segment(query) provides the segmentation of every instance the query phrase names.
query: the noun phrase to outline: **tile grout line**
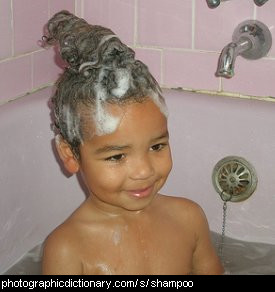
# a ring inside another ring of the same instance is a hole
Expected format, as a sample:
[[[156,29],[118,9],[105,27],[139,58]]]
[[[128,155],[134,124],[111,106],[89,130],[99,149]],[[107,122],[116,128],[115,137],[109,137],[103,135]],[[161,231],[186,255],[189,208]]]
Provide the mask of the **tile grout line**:
[[[196,28],[195,23],[196,13],[195,15],[196,4],[195,0],[192,0],[192,33],[191,48],[193,51],[195,48],[195,30]]]
[[[135,0],[134,5],[134,31],[133,42],[133,46],[135,47],[137,46],[138,38],[138,4],[137,0]]]
[[[15,54],[15,50],[14,46],[15,44],[14,33],[14,15],[13,4],[13,0],[11,0],[10,4],[11,14],[11,55],[13,58]]]
[[[254,20],[258,19],[257,18],[257,7],[254,3],[253,17]]]

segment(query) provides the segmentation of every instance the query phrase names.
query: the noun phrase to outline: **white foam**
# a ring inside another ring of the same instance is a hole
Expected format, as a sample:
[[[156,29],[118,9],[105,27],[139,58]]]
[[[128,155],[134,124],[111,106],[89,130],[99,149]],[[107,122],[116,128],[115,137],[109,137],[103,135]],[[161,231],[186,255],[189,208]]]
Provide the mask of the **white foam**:
[[[80,133],[80,113],[78,113],[76,117],[73,120],[73,115],[69,106],[70,105],[64,105],[63,110],[63,115],[64,115],[67,127],[67,132],[69,140],[69,141],[73,141],[74,138],[76,138],[83,143],[83,140]]]
[[[108,112],[101,103],[97,106],[95,118],[96,126],[96,134],[99,135],[109,134],[114,132],[117,129],[120,119],[121,118],[115,117],[109,113]]]
[[[98,82],[95,86],[96,102],[95,115],[94,120],[95,118],[96,128],[96,134],[99,135],[109,134],[114,132],[116,130],[120,120],[120,118],[116,117],[115,117],[109,113],[105,107],[105,102],[108,97],[108,94],[106,88],[102,86],[101,82],[104,76],[104,68],[102,68],[99,74],[99,78]]]
[[[74,136],[73,133],[74,132],[73,129],[73,118],[71,114],[71,111],[69,105],[64,105],[63,110],[63,115],[65,118],[66,123],[67,127],[67,132],[69,140],[72,141]]]
[[[100,83],[99,82],[96,86],[96,106],[95,113],[96,133],[98,135],[102,135],[111,133],[115,131],[116,130],[120,120],[118,117],[115,117],[109,113],[105,107],[105,101],[107,97],[107,93],[105,88],[102,87]]]
[[[161,100],[160,95],[152,91],[151,95],[150,93],[151,98],[154,102],[159,108],[160,110],[167,119],[168,117],[168,109],[166,104],[164,100]]]
[[[98,62],[96,61],[92,62],[86,62],[82,63],[79,67],[79,72],[81,72],[81,70],[84,70],[82,69],[88,66],[92,66],[96,64]]]
[[[129,88],[130,84],[129,83],[130,79],[130,75],[127,69],[117,69],[115,72],[116,77],[117,87],[113,89],[112,90],[111,92],[115,97],[120,98],[126,93]]]
[[[96,130],[97,128],[96,134],[99,135],[111,134],[112,133],[117,129],[119,123],[119,119],[107,114],[106,114],[100,119],[101,120],[97,119],[97,125]]]
[[[121,236],[121,232],[119,228],[115,228],[117,229],[113,231],[112,234],[112,240],[115,246],[118,246],[120,244],[122,235]]]
[[[62,140],[62,136],[59,134],[58,133],[55,137],[55,141],[56,145],[59,145],[60,144]]]
[[[109,35],[103,36],[99,44],[98,43],[98,47],[100,47],[106,42],[110,39],[113,38],[119,38],[114,34]]]
[[[112,270],[109,266],[108,264],[104,263],[98,263],[97,265],[96,263],[96,267],[100,269],[105,275],[113,275],[113,271]]]

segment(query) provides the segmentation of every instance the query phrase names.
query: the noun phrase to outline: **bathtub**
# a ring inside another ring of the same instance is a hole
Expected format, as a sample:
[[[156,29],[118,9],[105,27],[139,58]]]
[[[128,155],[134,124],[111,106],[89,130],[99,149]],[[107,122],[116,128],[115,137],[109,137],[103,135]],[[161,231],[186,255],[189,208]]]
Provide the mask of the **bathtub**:
[[[169,119],[169,126],[174,165],[171,175],[161,192],[170,195],[187,197],[199,203],[204,210],[209,222],[213,242],[219,252],[221,239],[219,234],[222,228],[222,201],[212,185],[211,176],[214,165],[223,157],[231,155],[241,156],[253,164],[258,176],[258,187],[250,198],[240,203],[228,203],[226,226],[226,238],[224,243],[222,260],[228,274],[275,274],[275,176],[275,133],[273,129],[275,122],[275,103],[200,94],[177,90],[164,90],[170,114]],[[48,101],[53,89],[49,87],[4,105],[0,106],[0,166],[1,197],[0,212],[0,274],[40,274],[42,244],[49,233],[72,213],[85,198],[85,191],[77,176],[70,177],[62,168],[53,146],[53,134],[50,127],[51,121]]]
[[[220,251],[221,236],[217,233],[211,231],[211,235],[213,243],[225,269],[225,275],[275,275],[275,245],[252,242],[247,242],[227,237],[224,239],[222,255]],[[41,264],[43,248],[43,244],[39,244],[29,251],[16,263],[3,274],[8,275],[37,275],[41,274]]]

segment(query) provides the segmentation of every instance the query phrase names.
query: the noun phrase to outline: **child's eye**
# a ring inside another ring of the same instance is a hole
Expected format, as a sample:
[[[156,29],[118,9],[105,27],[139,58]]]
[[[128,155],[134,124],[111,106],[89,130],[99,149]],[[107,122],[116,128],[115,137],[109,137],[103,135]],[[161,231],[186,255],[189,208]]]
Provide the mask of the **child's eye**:
[[[162,150],[167,144],[163,143],[159,143],[161,144],[158,144],[151,146],[152,151],[156,151],[157,152]]]
[[[122,160],[124,157],[125,159],[125,155],[123,154],[118,154],[107,158],[105,158],[105,161],[118,162]]]

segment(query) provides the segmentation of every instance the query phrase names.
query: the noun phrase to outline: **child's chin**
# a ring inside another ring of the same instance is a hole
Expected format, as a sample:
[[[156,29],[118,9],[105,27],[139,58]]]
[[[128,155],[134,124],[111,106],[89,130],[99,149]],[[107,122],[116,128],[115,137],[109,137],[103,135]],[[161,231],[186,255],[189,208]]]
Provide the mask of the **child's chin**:
[[[144,198],[136,198],[130,202],[129,201],[128,203],[121,207],[124,208],[125,210],[132,211],[141,211],[145,209],[145,208],[149,206],[154,198],[155,197],[151,195],[151,196]]]

